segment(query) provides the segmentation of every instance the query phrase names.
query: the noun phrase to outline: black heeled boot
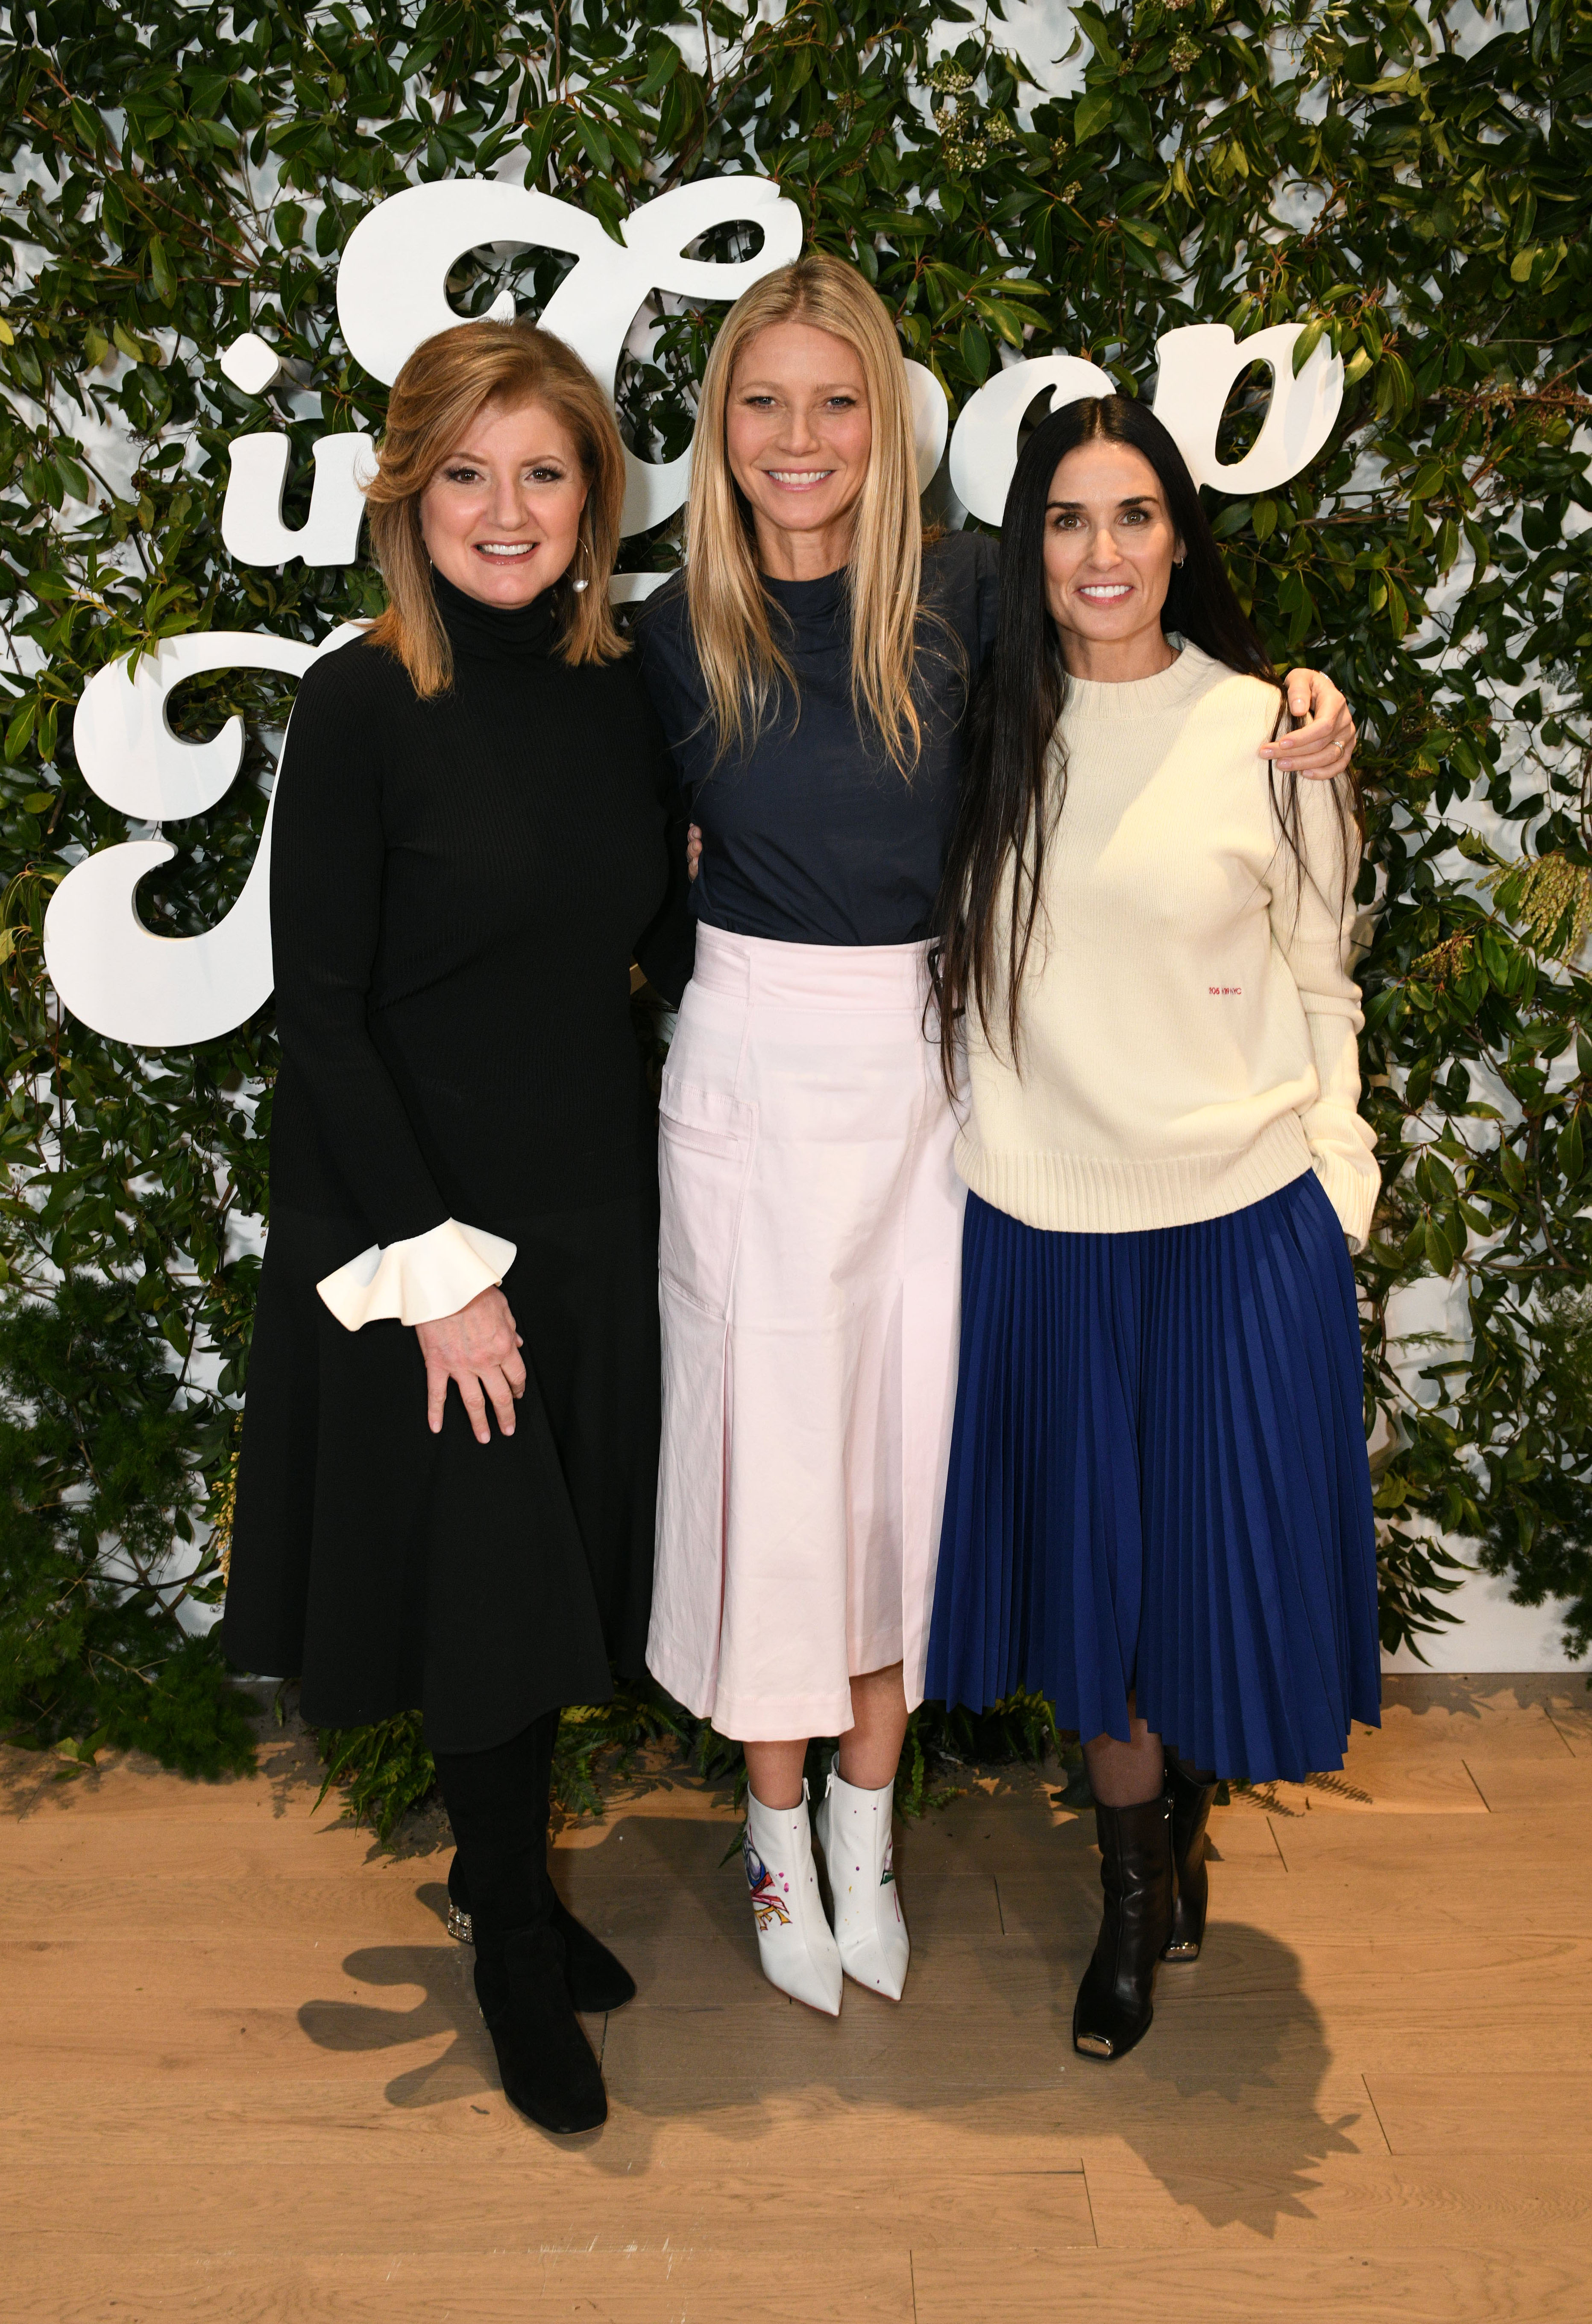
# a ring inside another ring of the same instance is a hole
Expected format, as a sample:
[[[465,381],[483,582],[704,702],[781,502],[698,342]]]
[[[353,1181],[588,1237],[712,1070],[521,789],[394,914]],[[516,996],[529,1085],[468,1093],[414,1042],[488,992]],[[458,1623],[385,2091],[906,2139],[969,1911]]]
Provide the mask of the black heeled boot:
[[[439,1782],[462,1861],[460,1889],[473,1925],[476,1995],[494,2045],[504,2093],[517,2108],[545,2129],[566,2135],[597,2128],[607,2116],[601,2070],[577,2017],[569,1990],[565,1941],[553,1922],[554,1895],[545,1861],[551,1757],[559,1719],[555,1710],[504,1745],[486,1751],[435,1754]]]
[[[635,1982],[612,1951],[570,1913],[553,1890],[550,1919],[563,1940],[567,1986],[574,2009],[584,2014],[606,2014],[624,2006],[635,1996]],[[473,1916],[470,1909],[467,1879],[457,1850],[449,1874],[448,1933],[467,1945],[474,1942]]]
[[[1164,1794],[1119,1810],[1096,1805],[1097,1832],[1101,1853],[1105,1913],[1095,1952],[1079,1987],[1073,2016],[1073,2043],[1078,2053],[1112,2061],[1125,2055],[1141,2040],[1152,2023],[1153,1983],[1158,1961],[1171,1932],[1174,1903],[1169,1803]]]
[[[1186,1766],[1170,1751],[1167,1755],[1167,1794],[1171,1811],[1171,1845],[1176,1890],[1172,1932],[1162,1957],[1169,1960],[1192,1961],[1200,1955],[1209,1900],[1206,1833],[1217,1779]]]

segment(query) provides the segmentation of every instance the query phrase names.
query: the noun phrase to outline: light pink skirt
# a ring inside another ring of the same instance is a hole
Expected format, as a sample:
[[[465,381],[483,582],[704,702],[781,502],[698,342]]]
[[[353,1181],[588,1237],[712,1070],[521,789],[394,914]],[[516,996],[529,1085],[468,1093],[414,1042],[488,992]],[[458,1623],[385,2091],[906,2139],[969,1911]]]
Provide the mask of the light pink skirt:
[[[663,1079],[661,1121],[663,1434],[650,1669],[672,1695],[731,1738],[773,1740],[843,1732],[852,1722],[849,1678],[902,1660],[909,1705],[921,1701],[955,1388],[962,1189],[952,1163],[955,1124],[925,1019],[925,946],[826,947],[744,938],[703,926]]]

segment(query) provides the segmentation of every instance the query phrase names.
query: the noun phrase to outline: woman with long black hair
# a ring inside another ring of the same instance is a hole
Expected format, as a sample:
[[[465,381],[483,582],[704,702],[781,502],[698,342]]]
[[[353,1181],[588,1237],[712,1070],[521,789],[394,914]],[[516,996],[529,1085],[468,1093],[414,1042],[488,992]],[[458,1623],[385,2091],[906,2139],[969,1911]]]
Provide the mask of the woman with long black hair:
[[[1234,595],[1190,476],[1169,433],[1143,406],[1117,395],[1070,404],[1038,428],[1020,458],[1005,508],[995,650],[974,713],[971,761],[942,895],[939,973],[946,1074],[965,1028],[971,1102],[956,1154],[967,1186],[960,1370],[925,1691],[981,1709],[1022,1685],[1042,1691],[1084,1738],[1102,1858],[1105,1921],[1074,2011],[1073,2043],[1084,2055],[1121,2057],[1149,2028],[1156,1960],[1197,1956],[1206,1920],[1205,1828],[1217,1777],[1291,1778],[1340,1766],[1350,1720],[1378,1720],[1375,1563],[1351,1249],[1365,1240],[1380,1185],[1372,1133],[1357,1114],[1359,996],[1345,962],[1360,834],[1352,781],[1300,785],[1261,754],[1284,716],[1280,685]]]

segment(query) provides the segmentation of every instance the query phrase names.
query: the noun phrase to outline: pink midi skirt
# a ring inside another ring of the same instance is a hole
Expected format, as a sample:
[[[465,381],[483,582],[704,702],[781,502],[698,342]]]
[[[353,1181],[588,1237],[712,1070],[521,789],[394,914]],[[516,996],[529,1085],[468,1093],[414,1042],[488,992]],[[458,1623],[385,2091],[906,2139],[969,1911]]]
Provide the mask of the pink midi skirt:
[[[648,1665],[670,1693],[730,1738],[774,1740],[840,1733],[852,1724],[849,1678],[902,1661],[909,1705],[921,1702],[954,1398],[963,1189],[952,1165],[955,1118],[943,1091],[931,1014],[925,1035],[926,946],[816,947],[739,936],[703,926],[663,1077],[661,1113],[661,1292],[665,1375],[657,1555]]]

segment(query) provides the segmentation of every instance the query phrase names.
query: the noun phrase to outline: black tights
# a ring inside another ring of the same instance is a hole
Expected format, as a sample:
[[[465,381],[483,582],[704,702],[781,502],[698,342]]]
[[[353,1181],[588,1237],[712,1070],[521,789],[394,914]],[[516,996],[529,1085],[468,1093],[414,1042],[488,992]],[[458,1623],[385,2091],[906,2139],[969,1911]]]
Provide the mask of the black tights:
[[[438,1778],[465,1875],[478,1947],[498,1948],[509,1933],[541,1923],[550,1914],[555,1896],[547,1866],[547,1831],[552,1755],[560,1716],[557,1709],[543,1714],[505,1744],[477,1752],[434,1754]]]

